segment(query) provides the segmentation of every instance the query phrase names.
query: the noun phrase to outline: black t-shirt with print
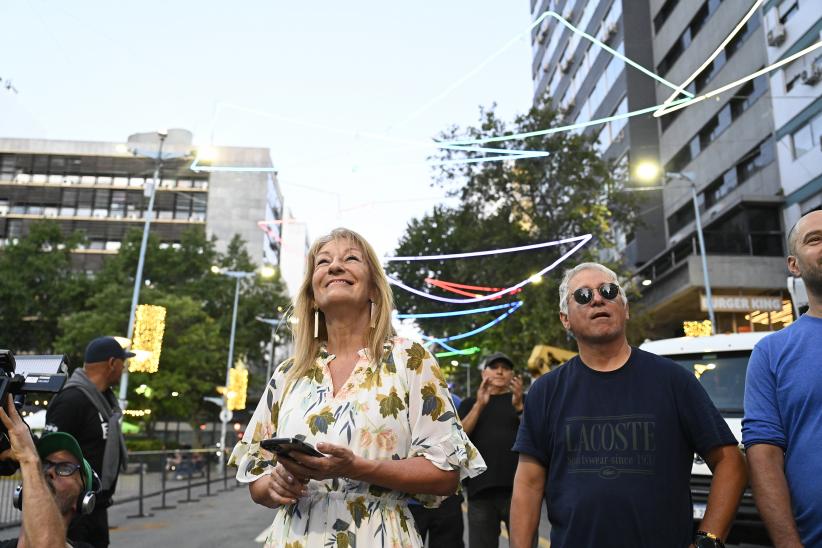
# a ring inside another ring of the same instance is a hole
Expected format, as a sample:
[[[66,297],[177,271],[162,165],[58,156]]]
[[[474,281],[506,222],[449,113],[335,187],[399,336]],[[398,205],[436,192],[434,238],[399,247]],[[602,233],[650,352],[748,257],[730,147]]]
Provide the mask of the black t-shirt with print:
[[[487,470],[478,476],[467,480],[467,492],[469,499],[488,489],[504,487],[511,490],[518,459],[518,455],[512,449],[519,425],[519,417],[512,404],[512,393],[508,393],[490,396],[489,402],[480,414],[475,427],[469,435],[471,442],[475,445],[486,464]],[[476,401],[475,397],[468,397],[461,402],[458,412],[461,420],[470,412]]]
[[[610,372],[598,372],[586,366],[578,356],[537,380],[530,390],[514,450],[536,458],[546,469],[545,497],[551,528],[551,546],[558,548],[582,546],[613,547],[688,547],[692,538],[692,507],[689,484],[694,451],[704,456],[711,448],[738,443],[726,423],[694,375],[671,360],[634,348],[624,367]]]
[[[108,424],[93,404],[80,389],[71,387],[59,392],[50,403],[47,409],[46,420],[46,430],[66,432],[70,434],[77,440],[85,458],[97,474],[101,475],[102,468],[108,431]],[[112,495],[116,486],[116,481],[109,492],[100,493],[97,504],[105,503]],[[110,398],[115,397],[111,394]]]

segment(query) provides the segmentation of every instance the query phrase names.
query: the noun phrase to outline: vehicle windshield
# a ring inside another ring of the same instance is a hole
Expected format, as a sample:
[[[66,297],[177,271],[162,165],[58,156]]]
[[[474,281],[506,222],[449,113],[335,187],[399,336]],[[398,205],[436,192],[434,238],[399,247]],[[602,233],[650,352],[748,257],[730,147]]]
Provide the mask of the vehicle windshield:
[[[696,376],[718,409],[725,414],[742,414],[746,370],[751,351],[742,351],[731,353],[710,353],[691,355],[669,356]]]

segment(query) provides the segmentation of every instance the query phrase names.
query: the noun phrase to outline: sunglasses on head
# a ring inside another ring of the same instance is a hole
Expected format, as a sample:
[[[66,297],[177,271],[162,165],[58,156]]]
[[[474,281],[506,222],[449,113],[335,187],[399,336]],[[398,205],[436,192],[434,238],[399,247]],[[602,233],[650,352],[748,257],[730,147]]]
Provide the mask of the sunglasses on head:
[[[603,283],[596,289],[603,298],[607,300],[615,300],[619,294],[619,286],[614,283]],[[573,293],[574,300],[581,305],[585,305],[591,302],[594,297],[594,289],[587,287],[581,287],[576,290]]]

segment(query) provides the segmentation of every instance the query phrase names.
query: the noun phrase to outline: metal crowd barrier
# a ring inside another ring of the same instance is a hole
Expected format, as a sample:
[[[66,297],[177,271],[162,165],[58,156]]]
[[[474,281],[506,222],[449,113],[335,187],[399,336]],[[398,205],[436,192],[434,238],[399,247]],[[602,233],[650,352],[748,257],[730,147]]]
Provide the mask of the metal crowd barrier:
[[[153,499],[154,506],[149,510],[164,510],[175,508],[177,504],[197,503],[200,498],[214,496],[220,491],[227,491],[237,487],[234,468],[219,469],[218,448],[205,449],[129,452],[127,471],[120,473],[113,501],[114,506],[137,502],[137,512],[128,518],[149,517],[148,499]],[[20,481],[19,472],[13,476],[0,478],[0,529],[19,526],[21,517],[20,512],[12,506],[12,493]],[[193,490],[203,490],[195,494]]]

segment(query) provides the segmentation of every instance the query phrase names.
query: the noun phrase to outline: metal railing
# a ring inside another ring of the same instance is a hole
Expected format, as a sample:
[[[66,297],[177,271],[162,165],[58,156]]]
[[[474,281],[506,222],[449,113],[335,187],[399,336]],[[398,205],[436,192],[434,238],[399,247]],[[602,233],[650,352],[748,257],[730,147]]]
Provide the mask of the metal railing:
[[[114,506],[137,502],[137,512],[128,518],[148,517],[152,515],[148,510],[163,510],[175,508],[177,504],[194,503],[205,497],[215,496],[220,491],[228,491],[240,485],[236,480],[234,469],[218,468],[218,448],[208,449],[130,452],[127,470],[119,475],[117,486],[113,500]],[[0,478],[0,529],[20,525],[21,514],[12,504],[13,491],[20,481],[19,472],[13,476]],[[148,509],[149,498],[154,505]]]

